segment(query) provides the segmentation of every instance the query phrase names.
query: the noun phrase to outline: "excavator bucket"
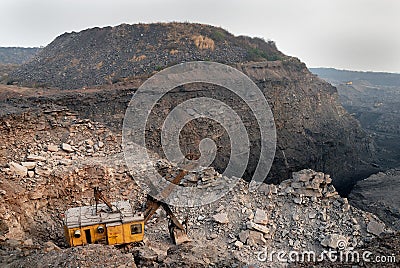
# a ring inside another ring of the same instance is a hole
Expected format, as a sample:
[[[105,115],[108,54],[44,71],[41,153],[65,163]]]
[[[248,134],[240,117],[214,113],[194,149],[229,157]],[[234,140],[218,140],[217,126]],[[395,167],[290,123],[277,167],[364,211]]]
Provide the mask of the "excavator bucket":
[[[177,245],[183,244],[183,243],[191,241],[187,235],[187,218],[185,221],[186,229],[182,224],[176,217],[171,209],[168,204],[162,201],[165,197],[169,196],[173,189],[172,185],[178,185],[182,178],[189,172],[186,170],[182,170],[171,182],[171,184],[165,188],[162,192],[157,194],[158,198],[152,197],[151,195],[147,195],[146,208],[145,206],[144,212],[145,224],[161,205],[166,212],[169,219],[168,227],[170,236],[172,241]]]
[[[177,245],[183,244],[184,243],[192,241],[188,238],[186,231],[178,228],[173,228],[170,235],[173,240],[173,242]]]

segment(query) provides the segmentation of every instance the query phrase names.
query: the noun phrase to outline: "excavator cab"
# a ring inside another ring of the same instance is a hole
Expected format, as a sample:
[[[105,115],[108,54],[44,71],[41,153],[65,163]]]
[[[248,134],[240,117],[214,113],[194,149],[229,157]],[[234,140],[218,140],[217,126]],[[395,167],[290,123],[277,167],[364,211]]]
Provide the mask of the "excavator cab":
[[[68,243],[71,247],[95,243],[113,245],[119,245],[139,242],[143,241],[144,233],[144,218],[143,214],[133,212],[131,204],[127,201],[120,201],[109,203],[110,207],[104,204],[98,204],[90,206],[86,206],[70,208],[65,212],[64,223],[65,236]]]
[[[76,246],[95,243],[114,245],[119,245],[139,242],[143,242],[145,225],[160,206],[164,209],[169,219],[168,229],[172,241],[177,245],[190,241],[187,235],[187,230],[176,217],[169,206],[167,204],[148,195],[144,210],[141,212],[134,212],[129,202],[125,201],[114,202],[112,203],[107,200],[98,187],[94,187],[94,195],[96,204],[92,206],[77,207],[68,209],[65,213],[64,225],[66,240],[70,246]],[[183,170],[171,183],[176,184],[188,173]],[[161,194],[168,195],[172,189],[168,186]],[[103,204],[98,202],[103,200]]]

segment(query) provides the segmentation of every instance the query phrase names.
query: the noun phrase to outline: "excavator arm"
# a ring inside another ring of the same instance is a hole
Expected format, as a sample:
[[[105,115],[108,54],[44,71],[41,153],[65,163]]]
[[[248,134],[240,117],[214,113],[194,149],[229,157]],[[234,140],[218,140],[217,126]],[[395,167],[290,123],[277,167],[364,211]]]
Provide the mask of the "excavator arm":
[[[169,218],[169,225],[168,227],[170,235],[172,241],[177,245],[190,241],[187,235],[187,231],[185,227],[180,222],[176,217],[169,206],[165,203],[152,197],[151,195],[147,195],[147,199],[144,211],[145,225],[148,221],[160,206],[165,210],[167,215]],[[172,180],[170,185],[163,190],[163,191],[156,196],[163,197],[169,196],[169,195],[172,190],[173,185],[177,185],[188,172],[183,170]]]
[[[99,201],[102,200],[107,206],[110,210],[110,211],[114,211],[113,207],[112,209],[112,204],[110,202],[102,193],[102,192],[99,187],[94,187],[94,194],[96,205],[96,214],[97,212],[97,206]]]
[[[184,227],[176,217],[173,213],[169,206],[167,204],[163,204],[163,207],[169,217],[169,223],[168,227],[171,239],[172,240],[174,244],[179,245],[186,242],[189,242],[190,240],[187,235],[187,228]],[[186,222],[187,224],[187,220],[186,218]]]
[[[148,195],[147,197],[146,206],[144,212],[145,225],[148,221],[160,206],[164,209],[169,219],[169,225],[168,227],[170,235],[172,241],[177,245],[190,241],[187,235],[187,229],[183,225],[176,217],[169,206],[166,203],[159,201]]]
[[[156,195],[155,194],[156,198],[155,198],[148,194],[144,210],[144,223],[146,224],[149,220],[154,214],[160,206],[165,210],[167,215],[169,219],[169,223],[168,227],[171,239],[177,245],[190,241],[187,235],[187,229],[182,224],[176,217],[169,206],[165,202],[161,201],[170,195],[174,187],[179,184],[182,179],[189,172],[183,169],[171,182],[169,185]],[[118,207],[114,209],[112,205],[106,197],[102,193],[99,187],[94,187],[94,194],[96,205],[96,213],[98,213],[97,208],[98,203],[101,199],[107,206],[111,212],[118,211]]]

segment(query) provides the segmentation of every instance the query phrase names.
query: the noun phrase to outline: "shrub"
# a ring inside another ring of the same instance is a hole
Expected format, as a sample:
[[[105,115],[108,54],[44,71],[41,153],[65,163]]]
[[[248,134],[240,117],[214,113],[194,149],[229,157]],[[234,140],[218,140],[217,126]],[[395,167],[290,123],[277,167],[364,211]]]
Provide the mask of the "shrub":
[[[226,39],[226,35],[223,31],[219,30],[214,30],[211,35],[211,38],[216,41],[221,42],[225,40]]]
[[[265,59],[269,61],[275,61],[280,59],[280,57],[279,56],[275,54],[269,55],[268,53],[257,48],[252,47],[250,48],[249,48],[247,52],[248,54],[248,60],[252,61],[256,61],[260,60]]]
[[[164,70],[163,69],[163,67],[159,65],[157,65],[156,67],[155,65],[155,70],[158,71]]]

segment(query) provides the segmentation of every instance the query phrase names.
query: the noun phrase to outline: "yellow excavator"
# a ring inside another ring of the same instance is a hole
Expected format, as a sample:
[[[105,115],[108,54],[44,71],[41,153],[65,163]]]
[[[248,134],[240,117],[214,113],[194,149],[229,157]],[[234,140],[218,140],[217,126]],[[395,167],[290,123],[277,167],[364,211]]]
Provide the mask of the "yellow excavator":
[[[144,237],[145,225],[160,206],[164,209],[169,219],[168,229],[172,242],[178,245],[190,241],[187,235],[187,225],[185,226],[178,220],[168,205],[164,202],[156,199],[148,195],[143,211],[137,212],[133,211],[132,207],[129,201],[109,202],[98,187],[94,187],[94,195],[96,204],[92,206],[75,207],[67,210],[64,217],[64,228],[66,240],[71,247],[76,246],[95,243],[114,245],[121,245],[142,242]],[[167,187],[157,196],[168,196],[172,190],[173,184],[177,185],[188,172],[183,169],[172,181],[171,187]],[[98,202],[103,201],[103,203]]]

